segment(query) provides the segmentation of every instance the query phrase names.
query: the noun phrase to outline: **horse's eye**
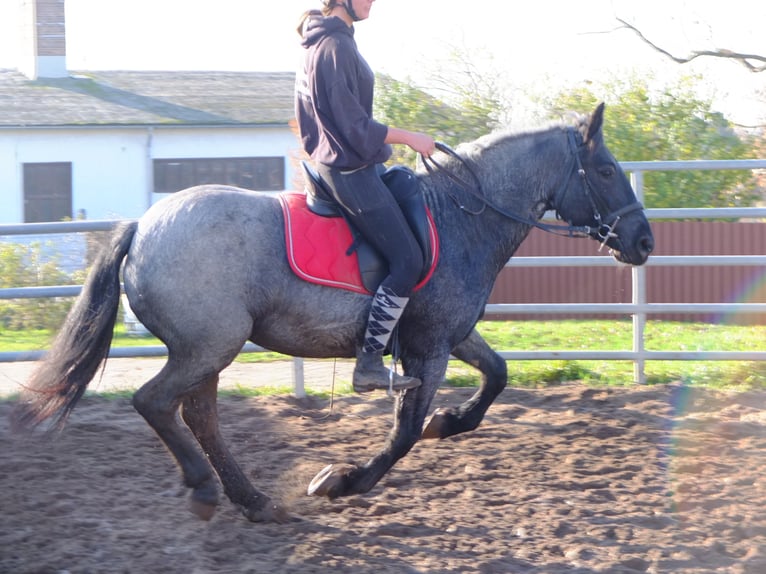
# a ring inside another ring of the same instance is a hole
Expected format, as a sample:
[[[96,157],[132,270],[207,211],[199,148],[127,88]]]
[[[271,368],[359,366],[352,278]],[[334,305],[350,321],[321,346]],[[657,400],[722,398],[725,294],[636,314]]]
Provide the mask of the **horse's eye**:
[[[598,169],[599,173],[602,177],[609,178],[615,175],[615,170],[613,166],[603,166]]]

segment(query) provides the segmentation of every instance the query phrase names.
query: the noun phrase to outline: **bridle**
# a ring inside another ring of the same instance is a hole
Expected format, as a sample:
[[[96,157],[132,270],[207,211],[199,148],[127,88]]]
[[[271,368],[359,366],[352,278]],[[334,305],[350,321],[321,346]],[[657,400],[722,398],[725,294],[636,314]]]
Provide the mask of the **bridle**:
[[[557,219],[562,219],[559,209],[569,189],[569,182],[573,173],[577,173],[582,182],[583,192],[590,204],[596,226],[574,226],[570,224],[549,224],[505,210],[484,195],[479,179],[469,162],[449,146],[441,142],[436,142],[437,149],[459,161],[472,177],[474,184],[469,183],[453,171],[443,166],[431,157],[420,156],[427,171],[432,175],[437,169],[459,186],[481,202],[482,206],[478,211],[471,211],[453,194],[448,194],[460,209],[474,215],[480,214],[487,207],[507,218],[526,224],[556,235],[570,237],[591,237],[601,242],[601,249],[610,238],[619,238],[615,229],[621,218],[631,212],[644,209],[642,203],[635,201],[602,217],[602,211],[607,211],[605,203],[595,194],[580,157],[580,151],[584,146],[580,133],[573,128],[567,128],[567,137],[571,154],[564,172],[564,179],[549,203],[549,208],[555,211]]]

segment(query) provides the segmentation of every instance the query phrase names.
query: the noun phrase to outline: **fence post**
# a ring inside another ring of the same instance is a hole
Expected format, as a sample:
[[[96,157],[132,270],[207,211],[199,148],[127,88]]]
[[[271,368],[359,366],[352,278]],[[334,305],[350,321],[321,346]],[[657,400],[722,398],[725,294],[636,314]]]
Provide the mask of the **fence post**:
[[[293,357],[293,379],[294,393],[296,397],[301,398],[306,397],[304,370],[304,359],[299,357]]]
[[[632,315],[633,333],[633,351],[635,355],[633,370],[635,382],[642,385],[645,384],[645,335],[646,313],[642,312],[638,312]],[[634,267],[632,270],[632,304],[639,306],[643,306],[646,302],[646,271],[644,267]]]
[[[633,366],[633,377],[635,382],[641,385],[645,384],[645,337],[646,312],[640,311],[632,314],[633,342],[633,351],[635,355]],[[631,288],[633,305],[644,306],[647,302],[646,291],[646,269],[642,267],[632,267],[631,274],[632,284]],[[631,183],[639,202],[643,202],[643,171],[637,170],[631,173]]]

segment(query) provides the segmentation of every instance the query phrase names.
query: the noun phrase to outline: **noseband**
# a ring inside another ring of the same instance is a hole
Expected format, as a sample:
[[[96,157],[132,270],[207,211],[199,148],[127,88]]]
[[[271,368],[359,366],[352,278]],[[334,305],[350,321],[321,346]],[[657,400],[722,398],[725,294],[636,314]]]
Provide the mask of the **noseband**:
[[[604,216],[600,213],[607,206],[595,193],[580,159],[580,151],[583,146],[580,134],[573,128],[567,128],[567,136],[571,153],[562,184],[553,196],[553,200],[549,203],[549,207],[555,211],[557,219],[562,219],[559,209],[569,189],[569,182],[575,170],[581,179],[583,191],[591,206],[596,227],[553,224],[548,224],[505,210],[484,195],[479,179],[469,163],[454,150],[442,142],[436,142],[436,149],[458,160],[466,169],[475,183],[471,185],[458,175],[443,166],[431,157],[421,156],[424,166],[429,173],[433,174],[437,169],[448,176],[455,183],[482,203],[482,208],[478,211],[470,211],[453,195],[449,195],[460,209],[475,215],[480,213],[487,207],[507,218],[526,224],[556,235],[571,237],[591,237],[600,241],[602,248],[610,238],[617,238],[616,227],[621,218],[631,212],[644,209],[642,204],[636,201]],[[598,209],[600,202],[602,209]]]

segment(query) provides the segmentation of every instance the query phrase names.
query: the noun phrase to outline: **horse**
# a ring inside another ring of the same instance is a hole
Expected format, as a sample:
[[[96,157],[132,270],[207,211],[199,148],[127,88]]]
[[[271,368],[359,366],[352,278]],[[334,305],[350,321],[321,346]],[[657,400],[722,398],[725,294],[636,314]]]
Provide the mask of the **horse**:
[[[108,355],[120,297],[120,269],[130,307],[141,322],[166,345],[169,357],[159,373],[134,392],[132,403],[175,458],[189,492],[190,509],[201,519],[211,519],[219,502],[221,484],[226,496],[251,521],[282,521],[294,519],[286,509],[253,486],[234,459],[220,433],[216,406],[218,374],[233,361],[248,340],[272,351],[308,358],[353,357],[362,337],[372,295],[313,284],[297,277],[288,266],[283,213],[274,195],[219,185],[202,185],[176,193],[154,204],[138,221],[120,223],[91,270],[82,291],[14,410],[15,427],[29,430],[42,424],[59,430]],[[308,487],[307,494],[332,498],[367,493],[421,438],[440,439],[475,429],[507,382],[507,364],[476,331],[497,276],[534,226],[569,235],[586,235],[607,246],[617,260],[629,265],[643,265],[655,246],[651,228],[623,170],[605,145],[602,130],[604,107],[602,102],[590,115],[525,132],[496,132],[457,147],[454,153],[436,152],[431,159],[441,169],[418,168],[415,173],[439,235],[439,258],[430,280],[415,293],[399,324],[399,357],[404,372],[423,381],[419,387],[395,394],[392,427],[382,448],[364,464],[332,464],[320,470]],[[438,410],[426,421],[434,395],[444,379],[450,355],[480,370],[482,382],[473,396],[461,405]],[[546,224],[541,217],[551,209],[563,222]]]

